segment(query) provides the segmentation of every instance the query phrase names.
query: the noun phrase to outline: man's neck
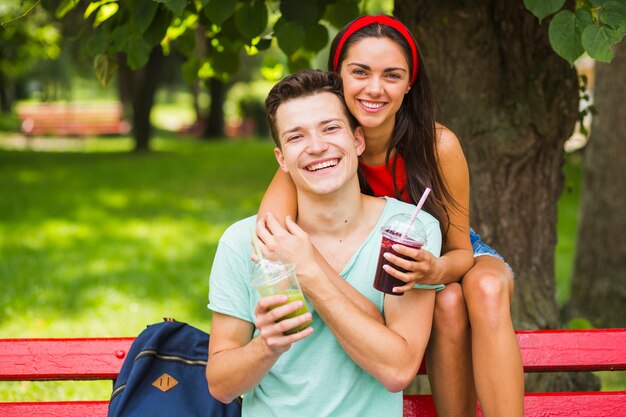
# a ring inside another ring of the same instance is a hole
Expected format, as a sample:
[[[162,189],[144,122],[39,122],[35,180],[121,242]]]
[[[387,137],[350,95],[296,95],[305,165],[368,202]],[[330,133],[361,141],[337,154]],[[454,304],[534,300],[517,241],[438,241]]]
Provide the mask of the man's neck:
[[[341,237],[347,234],[353,228],[356,221],[363,218],[365,213],[364,197],[361,193],[357,183],[357,187],[350,187],[350,189],[323,196],[314,195],[298,192],[298,218],[297,222],[302,229],[312,236],[320,235]]]

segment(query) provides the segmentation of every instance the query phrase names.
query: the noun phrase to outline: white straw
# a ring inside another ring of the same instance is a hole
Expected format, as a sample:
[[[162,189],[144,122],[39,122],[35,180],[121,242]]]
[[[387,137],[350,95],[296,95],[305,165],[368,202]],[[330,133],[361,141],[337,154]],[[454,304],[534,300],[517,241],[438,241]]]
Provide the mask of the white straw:
[[[404,233],[402,235],[402,239],[404,239],[418,215],[423,205],[431,190],[431,189],[427,187],[421,197],[412,215]]]

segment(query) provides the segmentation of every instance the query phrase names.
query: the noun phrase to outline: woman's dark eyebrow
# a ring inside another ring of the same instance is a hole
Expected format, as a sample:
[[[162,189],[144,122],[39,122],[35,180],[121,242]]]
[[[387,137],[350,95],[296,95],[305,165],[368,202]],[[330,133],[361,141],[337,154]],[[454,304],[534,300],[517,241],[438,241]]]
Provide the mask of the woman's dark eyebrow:
[[[387,67],[389,68],[384,68],[383,72],[398,71],[408,72],[407,69],[400,67]],[[353,65],[361,68],[365,70],[370,70],[371,68],[367,65],[355,62],[351,62],[346,65]]]

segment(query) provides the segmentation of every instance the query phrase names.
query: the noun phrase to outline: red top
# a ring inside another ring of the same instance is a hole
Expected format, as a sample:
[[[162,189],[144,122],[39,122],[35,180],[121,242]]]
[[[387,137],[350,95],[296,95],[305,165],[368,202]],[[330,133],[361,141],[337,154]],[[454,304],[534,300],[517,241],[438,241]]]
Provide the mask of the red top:
[[[390,157],[388,165],[369,166],[361,162],[359,164],[363,173],[375,196],[381,197],[382,196],[395,197],[393,177],[392,172],[393,162],[397,157],[396,168],[396,175],[398,188],[404,201],[410,202],[409,192],[406,188],[406,174],[404,160],[401,155]]]

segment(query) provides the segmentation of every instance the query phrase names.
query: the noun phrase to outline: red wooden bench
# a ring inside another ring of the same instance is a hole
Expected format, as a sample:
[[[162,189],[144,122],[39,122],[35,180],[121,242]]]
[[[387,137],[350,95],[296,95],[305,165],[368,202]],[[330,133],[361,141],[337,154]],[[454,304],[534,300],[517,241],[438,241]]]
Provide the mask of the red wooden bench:
[[[67,380],[88,380],[115,379],[134,338],[93,338],[89,339],[0,339],[0,380],[10,381]],[[570,330],[520,331],[517,335],[526,372],[626,370],[626,329],[604,329],[600,330]],[[588,416],[617,417],[626,417],[626,391],[604,392],[527,393],[525,397],[525,417],[584,417]],[[0,417],[77,417],[82,416],[95,417],[106,416],[108,401],[71,401],[67,402],[0,402]],[[431,396],[426,395],[404,395],[404,417],[432,417],[436,416]]]
[[[42,135],[71,136],[104,135],[114,135],[125,134],[130,131],[130,125],[123,118],[123,110],[121,104],[114,102],[102,102],[100,103],[32,103],[22,104],[17,107],[16,111],[20,120],[23,133],[28,137]]]

